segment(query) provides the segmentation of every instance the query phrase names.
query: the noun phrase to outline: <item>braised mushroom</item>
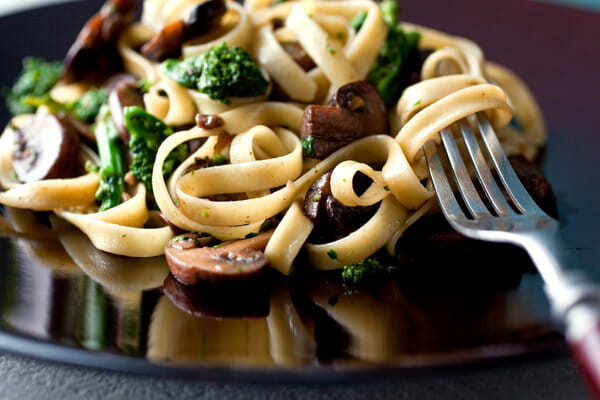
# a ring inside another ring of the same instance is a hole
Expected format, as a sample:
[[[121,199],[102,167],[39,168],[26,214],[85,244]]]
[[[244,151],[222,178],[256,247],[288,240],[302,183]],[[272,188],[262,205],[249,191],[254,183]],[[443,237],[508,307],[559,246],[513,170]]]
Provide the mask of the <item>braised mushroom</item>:
[[[67,83],[82,80],[98,84],[103,82],[116,72],[122,70],[122,62],[116,46],[116,41],[127,25],[133,21],[136,7],[136,0],[108,0],[100,11],[90,18],[82,29],[77,38],[69,50],[64,61],[64,67],[61,80]]]
[[[311,156],[317,158],[324,158],[336,150],[351,142],[366,136],[376,134],[389,134],[390,129],[385,104],[376,89],[370,84],[364,81],[358,81],[341,86],[331,100],[328,106],[310,105],[304,110],[300,132],[303,138],[312,137],[313,139]]]
[[[127,106],[137,106],[144,108],[143,98],[138,88],[136,79],[129,75],[124,75],[121,79],[113,84],[109,94],[108,103],[112,119],[116,126],[120,136],[124,143],[128,146],[130,138],[130,134],[125,125],[125,121],[124,117],[123,108]]]
[[[256,277],[269,262],[263,252],[272,234],[272,230],[247,239],[231,241],[215,246],[210,246],[191,240],[185,240],[178,236],[168,242],[165,248],[165,256],[171,272],[179,281],[191,285],[195,285],[201,282],[216,284],[246,280]]]
[[[304,214],[316,225],[308,241],[315,243],[322,243],[338,239],[349,234],[365,223],[374,213],[377,209],[378,205],[363,207],[359,206],[355,207],[349,207],[345,206],[335,199],[331,192],[331,172],[327,172],[318,179],[308,190],[304,200]],[[356,193],[362,193],[368,188],[371,183],[370,179],[364,175],[358,173],[353,180],[354,189]]]
[[[316,65],[312,59],[304,49],[298,42],[290,41],[280,43],[282,48],[286,51],[295,62],[305,71],[309,71],[316,67]]]
[[[15,130],[15,134],[13,154],[13,166],[20,182],[32,182],[44,179],[71,177],[78,162],[79,137],[76,129],[63,117],[51,114],[38,113],[30,117],[26,124]]]
[[[147,58],[154,61],[160,61],[170,58],[178,58],[181,54],[181,47],[184,42],[205,33],[220,23],[220,19],[226,13],[226,7],[223,0],[208,0],[195,6],[185,19],[180,19],[165,25],[158,35],[144,45],[141,49],[141,53]]]

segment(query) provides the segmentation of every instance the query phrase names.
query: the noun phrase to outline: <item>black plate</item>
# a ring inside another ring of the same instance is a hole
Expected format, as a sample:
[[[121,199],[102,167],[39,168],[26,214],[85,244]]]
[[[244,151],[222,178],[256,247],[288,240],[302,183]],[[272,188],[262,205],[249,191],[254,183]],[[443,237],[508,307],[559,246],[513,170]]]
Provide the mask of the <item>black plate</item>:
[[[298,276],[291,281],[275,277],[254,293],[218,293],[207,297],[227,300],[235,306],[225,307],[196,293],[192,304],[181,289],[166,295],[154,290],[139,291],[148,284],[137,279],[118,278],[97,264],[78,267],[54,235],[45,236],[47,221],[40,217],[31,221],[32,213],[4,209],[4,216],[16,226],[21,220],[22,234],[0,239],[0,350],[82,365],[165,376],[192,377],[220,380],[279,380],[331,381],[418,371],[426,368],[563,348],[561,337],[552,326],[539,275],[521,272],[526,265],[494,267],[482,259],[479,269],[466,269],[459,265],[434,265],[418,271],[406,270],[397,283],[346,297],[337,280]],[[557,193],[566,254],[571,267],[580,268],[600,281],[597,219],[600,175],[596,163],[599,141],[594,107],[600,88],[600,52],[594,38],[600,37],[600,15],[519,0],[498,3],[462,0],[445,5],[435,1],[404,1],[405,19],[471,38],[480,44],[489,59],[503,62],[524,77],[533,89],[547,117],[551,137],[542,164]],[[0,86],[9,86],[20,69],[20,61],[26,54],[60,60],[87,17],[99,7],[96,0],[34,10],[0,19],[0,55]],[[295,347],[276,337],[274,321],[264,318],[269,309],[283,311],[290,298],[310,331],[314,328],[316,343],[296,340]],[[164,272],[164,265],[134,265],[120,271],[125,276],[131,276]],[[347,319],[340,310],[350,306],[362,310],[363,335],[347,326],[362,326]],[[79,235],[77,230],[66,227],[61,239]],[[231,318],[239,308],[249,316],[244,319]],[[0,122],[9,120],[2,104]],[[85,248],[85,239],[69,250]],[[168,297],[178,299],[180,308],[175,307]]]

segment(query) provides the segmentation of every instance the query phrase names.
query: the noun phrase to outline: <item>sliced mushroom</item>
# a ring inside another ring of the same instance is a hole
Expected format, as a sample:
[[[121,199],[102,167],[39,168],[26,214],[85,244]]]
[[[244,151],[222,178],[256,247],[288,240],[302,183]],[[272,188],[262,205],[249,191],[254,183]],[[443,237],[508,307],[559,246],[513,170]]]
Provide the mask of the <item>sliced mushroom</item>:
[[[312,157],[319,158],[324,158],[336,150],[351,142],[366,136],[376,134],[389,134],[390,130],[386,107],[380,95],[374,87],[365,81],[357,81],[345,85],[339,88],[337,92],[331,100],[329,106],[309,105],[304,112],[300,131],[303,138],[313,137],[313,150]]]
[[[219,25],[221,17],[224,15],[227,9],[224,0],[207,0],[195,6],[185,19],[186,35],[186,40],[188,40],[205,33],[209,31],[210,29]]]
[[[181,46],[185,39],[185,25],[183,20],[177,20],[166,25],[165,25],[158,35],[144,45],[141,49],[141,54],[145,57],[153,61],[161,61],[168,58],[178,58],[181,54]]]
[[[304,214],[316,225],[309,239],[310,243],[321,243],[335,240],[348,235],[364,224],[374,213],[377,209],[378,205],[363,207],[359,206],[355,207],[348,207],[343,205],[332,196],[330,183],[331,179],[331,172],[327,172],[318,179],[308,190],[304,200]],[[356,193],[362,193],[371,185],[371,180],[366,176],[358,173],[353,181],[354,189]]]
[[[125,121],[124,117],[123,108],[127,106],[137,106],[144,108],[143,98],[138,88],[136,79],[129,75],[124,75],[122,79],[112,85],[113,87],[109,94],[108,103],[112,119],[116,126],[120,136],[124,143],[128,146],[130,138],[130,134],[125,125]]]
[[[44,179],[71,177],[78,163],[79,137],[75,128],[63,117],[51,114],[39,113],[30,117],[27,123],[15,131],[15,135],[13,155],[13,166],[20,182],[32,182]]]
[[[116,41],[127,25],[133,21],[136,7],[136,0],[108,0],[98,13],[91,17],[82,29],[77,38],[69,50],[64,61],[64,67],[61,80],[67,83],[82,80],[97,84],[101,83],[116,72],[123,69],[121,58],[116,47]]]
[[[282,42],[281,45],[283,48],[298,65],[305,71],[309,71],[316,67],[316,65],[312,59],[304,49],[298,42],[289,41],[287,42]]]
[[[160,61],[170,58],[178,58],[181,54],[181,47],[184,42],[205,33],[220,23],[220,19],[226,13],[226,7],[223,0],[207,0],[195,6],[185,19],[179,19],[164,26],[157,36],[156,36],[141,48],[141,53],[147,58],[154,61]]]
[[[216,284],[246,280],[256,277],[268,263],[267,258],[263,252],[272,234],[272,230],[260,234],[252,238],[227,242],[215,246],[187,247],[194,242],[187,241],[183,242],[177,237],[168,242],[165,248],[165,256],[171,272],[179,281],[191,285],[195,285],[201,282]]]

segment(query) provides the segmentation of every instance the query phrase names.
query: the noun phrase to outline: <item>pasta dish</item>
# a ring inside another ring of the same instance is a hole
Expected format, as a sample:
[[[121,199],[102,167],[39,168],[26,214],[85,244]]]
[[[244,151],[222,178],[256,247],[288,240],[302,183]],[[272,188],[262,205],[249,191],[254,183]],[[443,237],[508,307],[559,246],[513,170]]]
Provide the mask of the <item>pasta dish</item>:
[[[248,0],[243,4],[220,0],[144,0],[140,22],[134,22],[135,0],[110,0],[88,21],[57,70],[56,79],[38,73],[36,83],[47,78],[46,90],[17,90],[27,84],[23,74],[8,97],[15,115],[0,138],[0,203],[12,207],[51,212],[80,229],[98,250],[135,258],[165,255],[174,276],[188,284],[250,278],[267,265],[288,276],[300,255],[318,270],[333,270],[364,263],[380,250],[393,255],[403,233],[423,216],[437,209],[421,147],[445,128],[477,112],[486,111],[507,153],[534,160],[547,135],[538,105],[524,83],[508,69],[486,60],[481,49],[472,41],[399,20],[397,2]]]

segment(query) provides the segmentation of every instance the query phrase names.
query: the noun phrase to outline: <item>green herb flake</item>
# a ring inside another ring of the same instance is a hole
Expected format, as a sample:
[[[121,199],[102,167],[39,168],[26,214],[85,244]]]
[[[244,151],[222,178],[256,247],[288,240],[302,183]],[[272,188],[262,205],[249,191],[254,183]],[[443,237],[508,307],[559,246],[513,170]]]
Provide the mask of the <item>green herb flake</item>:
[[[328,249],[327,254],[329,258],[334,260],[338,260],[338,256],[336,252],[333,250],[329,250]]]
[[[366,19],[368,15],[366,11],[362,11],[354,17],[352,19],[350,22],[350,26],[357,32],[360,30]]]
[[[311,136],[309,136],[302,139],[301,138],[301,143],[303,151],[304,156],[309,157],[313,155],[314,151],[313,146],[314,142],[314,138]]]
[[[138,81],[137,86],[138,90],[143,94],[147,93],[150,89],[152,85],[152,82],[145,78]]]
[[[201,212],[201,216],[204,217],[208,217],[208,212],[204,210]]]
[[[128,235],[125,234],[122,234],[121,237],[124,238]]]
[[[321,200],[322,196],[320,193],[318,193],[314,195],[312,199],[313,202],[317,202]]]
[[[375,258],[368,258],[352,265],[344,265],[342,272],[342,277],[344,284],[353,286],[366,283],[371,282],[377,278],[384,276],[396,270],[396,266],[384,266]]]
[[[413,102],[413,106],[416,106],[420,104],[421,103],[421,99],[417,100],[414,104]]]
[[[335,49],[331,48],[328,48],[328,52],[333,55],[337,54],[336,53]]]
[[[221,154],[216,154],[213,158],[213,162],[217,165],[222,165],[227,163],[228,161],[227,157],[225,155]]]

